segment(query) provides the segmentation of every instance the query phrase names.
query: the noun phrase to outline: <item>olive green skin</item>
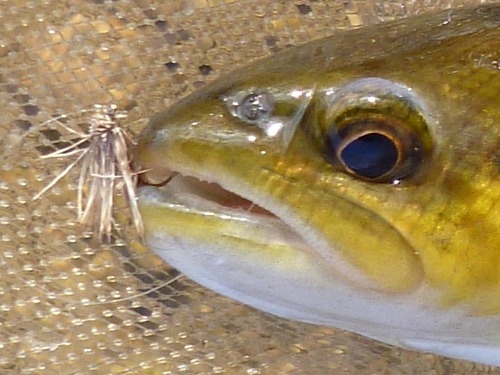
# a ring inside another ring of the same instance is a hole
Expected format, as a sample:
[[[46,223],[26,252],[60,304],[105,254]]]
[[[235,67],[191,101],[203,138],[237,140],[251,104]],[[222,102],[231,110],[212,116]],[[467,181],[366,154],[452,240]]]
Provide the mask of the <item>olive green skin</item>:
[[[341,257],[367,278],[367,285],[378,291],[397,294],[408,293],[425,285],[438,292],[435,301],[442,306],[466,304],[471,314],[500,314],[500,69],[500,5],[491,5],[472,9],[464,9],[351,31],[289,49],[236,71],[188,97],[153,118],[142,133],[135,151],[135,162],[152,175],[166,168],[191,172],[218,182],[218,177],[227,176],[245,188],[246,195],[266,196],[286,207],[328,241],[338,245]],[[349,174],[325,160],[321,140],[328,128],[327,109],[316,110],[321,104],[318,92],[364,77],[379,77],[407,86],[425,102],[429,150],[417,170],[396,184],[368,181]],[[285,151],[279,140],[262,135],[257,127],[242,123],[229,114],[220,98],[228,93],[253,88],[271,88],[279,93],[297,88],[314,90],[314,98]],[[142,210],[147,230],[165,224],[157,212],[146,207]],[[256,141],[248,142],[248,136],[256,136]],[[266,200],[258,201],[265,208]]]

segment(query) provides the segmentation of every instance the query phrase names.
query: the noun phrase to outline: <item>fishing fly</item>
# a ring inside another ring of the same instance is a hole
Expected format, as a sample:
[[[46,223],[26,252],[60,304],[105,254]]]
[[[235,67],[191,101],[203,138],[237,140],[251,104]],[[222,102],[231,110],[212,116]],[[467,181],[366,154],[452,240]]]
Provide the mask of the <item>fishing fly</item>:
[[[126,110],[119,110],[115,104],[102,105],[96,104],[93,110],[83,111],[92,113],[89,117],[87,131],[77,130],[60,121],[68,115],[59,116],[45,123],[55,122],[73,135],[78,137],[76,141],[72,141],[69,145],[47,154],[40,156],[41,159],[64,158],[75,156],[75,160],[62,170],[53,180],[34,196],[34,200],[38,199],[53,187],[75,167],[80,164],[77,193],[77,206],[79,222],[85,227],[98,234],[100,241],[109,243],[115,222],[113,212],[115,192],[121,191],[131,215],[133,225],[142,241],[144,229],[137,202],[136,189],[138,173],[133,164],[130,153],[130,149],[134,142],[129,132],[119,124],[121,120],[128,116]]]

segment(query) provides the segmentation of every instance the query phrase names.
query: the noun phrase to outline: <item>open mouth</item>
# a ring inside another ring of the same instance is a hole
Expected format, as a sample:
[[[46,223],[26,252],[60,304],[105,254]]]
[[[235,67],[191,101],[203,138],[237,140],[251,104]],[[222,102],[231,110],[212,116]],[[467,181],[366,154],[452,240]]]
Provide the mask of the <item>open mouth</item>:
[[[252,201],[224,188],[218,182],[210,182],[205,179],[164,168],[159,181],[155,175],[156,180],[147,177],[144,179],[146,185],[152,185],[160,188],[164,195],[168,200],[199,208],[209,208],[213,209],[217,207],[221,210],[244,212],[248,214],[268,217],[280,220],[275,214]]]
[[[253,202],[223,188],[217,183],[210,183],[191,176],[185,176],[179,173],[175,173],[164,187],[172,191],[182,192],[185,194],[193,195],[221,206],[228,209],[244,211],[248,213],[267,216],[276,217],[274,214]]]
[[[167,208],[172,214],[171,219],[189,216],[194,219],[201,216],[227,222],[236,231],[229,234],[248,238],[252,240],[272,245],[280,244],[304,250],[311,251],[310,245],[294,227],[281,218],[279,209],[268,209],[245,197],[223,187],[221,183],[206,181],[210,178],[209,174],[201,177],[198,173],[168,170],[167,178],[163,178],[163,183],[155,183],[156,186],[142,186],[138,194],[144,202],[148,202]],[[187,220],[186,226],[195,225],[193,221]],[[219,232],[219,236],[230,235],[226,232]],[[223,225],[219,227],[227,231],[228,225]],[[245,196],[252,196],[253,194],[250,190]],[[238,185],[236,190],[246,190]],[[270,202],[269,207],[275,207]],[[181,216],[176,216],[175,211]],[[261,201],[266,201],[264,197]]]

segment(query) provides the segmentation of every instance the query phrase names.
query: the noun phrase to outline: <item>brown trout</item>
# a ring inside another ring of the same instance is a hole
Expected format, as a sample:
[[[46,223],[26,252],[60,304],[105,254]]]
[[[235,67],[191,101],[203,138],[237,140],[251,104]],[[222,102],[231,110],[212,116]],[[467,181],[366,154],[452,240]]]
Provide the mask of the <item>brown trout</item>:
[[[145,224],[147,244],[166,261],[202,285],[254,307],[287,318],[347,329],[395,345],[500,366],[500,35],[500,5],[491,5],[432,14],[342,33],[287,50],[230,73],[151,119],[141,136],[134,155],[138,166],[147,171],[142,178],[149,186],[141,187],[139,202]]]

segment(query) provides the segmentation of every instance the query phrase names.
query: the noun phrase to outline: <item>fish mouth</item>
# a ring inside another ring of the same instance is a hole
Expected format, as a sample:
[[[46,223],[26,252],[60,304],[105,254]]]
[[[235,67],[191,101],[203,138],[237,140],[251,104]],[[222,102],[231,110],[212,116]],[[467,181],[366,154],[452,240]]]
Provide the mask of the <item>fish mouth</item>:
[[[243,238],[248,235],[244,232],[262,235],[261,242],[268,241],[269,243],[285,245],[308,252],[313,253],[313,248],[307,240],[287,221],[282,219],[283,215],[273,202],[257,193],[251,188],[244,187],[239,183],[223,177],[219,179],[206,172],[202,173],[181,167],[173,169],[163,166],[159,168],[153,168],[156,174],[153,178],[146,173],[143,177],[144,186],[139,189],[139,196],[149,201],[153,200],[158,203],[174,211],[180,212],[195,216],[209,216],[226,221],[230,221],[241,224]]]
[[[234,211],[244,212],[250,215],[266,216],[272,218],[278,218],[274,213],[255,203],[255,202],[224,188],[218,182],[209,182],[194,176],[184,175],[179,172],[174,172],[162,189],[177,193],[189,194],[207,202],[211,202],[214,206],[218,206],[225,211],[229,210]]]

